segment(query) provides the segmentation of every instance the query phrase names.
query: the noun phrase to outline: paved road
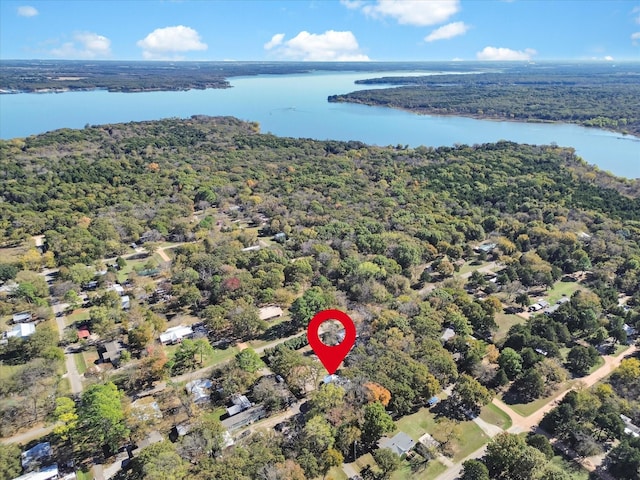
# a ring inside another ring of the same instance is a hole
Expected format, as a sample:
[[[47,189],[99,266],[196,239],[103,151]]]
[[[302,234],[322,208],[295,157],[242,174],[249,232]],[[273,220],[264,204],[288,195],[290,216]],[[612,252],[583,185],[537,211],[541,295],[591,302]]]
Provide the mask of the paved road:
[[[492,403],[507,413],[512,418],[512,425],[507,431],[511,433],[529,432],[533,427],[537,426],[547,412],[553,409],[560,400],[570,391],[582,386],[590,387],[611,373],[614,369],[618,367],[623,359],[639,350],[634,344],[617,356],[603,356],[605,364],[591,374],[585,377],[579,382],[563,392],[558,396],[549,401],[531,415],[525,417],[519,414],[499,399],[494,398]],[[436,480],[455,480],[460,474],[462,470],[462,464],[465,460],[473,458],[479,458],[483,456],[486,450],[486,445],[485,445],[448,469],[436,478]]]
[[[67,373],[62,376],[68,378],[70,385],[71,393],[75,395],[81,394],[83,389],[82,378],[77,369],[76,363],[72,353],[67,349],[65,349],[65,362]],[[60,340],[63,340],[65,325],[65,316],[58,316],[58,313],[63,313],[68,304],[53,304],[53,309],[56,316],[55,318],[58,327]]]

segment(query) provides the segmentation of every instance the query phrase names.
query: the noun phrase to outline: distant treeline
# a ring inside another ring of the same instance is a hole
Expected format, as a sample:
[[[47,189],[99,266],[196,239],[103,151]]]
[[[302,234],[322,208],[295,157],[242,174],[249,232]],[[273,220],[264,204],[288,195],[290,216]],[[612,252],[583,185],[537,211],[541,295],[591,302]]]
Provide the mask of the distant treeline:
[[[416,77],[385,77],[358,81],[355,83],[376,85],[385,84],[400,86],[392,88],[358,91],[342,95],[329,96],[329,102],[349,102],[405,109],[422,114],[454,115],[533,122],[564,122],[613,130],[625,133],[640,134],[640,76],[639,67],[634,64],[614,69],[610,66],[605,70],[603,66],[548,69],[539,68],[526,73],[524,68],[502,73],[488,73],[476,75],[440,75]]]
[[[305,73],[317,70],[336,71],[387,71],[412,70],[418,68],[440,71],[466,71],[477,66],[462,67],[450,62],[433,64],[364,62],[355,64],[351,62],[135,62],[94,61],[90,62],[78,61],[21,61],[0,61],[2,72],[0,79],[0,90],[6,93],[105,89],[112,92],[166,91],[216,88],[227,88],[231,86],[226,79],[230,77],[265,74],[284,74]]]

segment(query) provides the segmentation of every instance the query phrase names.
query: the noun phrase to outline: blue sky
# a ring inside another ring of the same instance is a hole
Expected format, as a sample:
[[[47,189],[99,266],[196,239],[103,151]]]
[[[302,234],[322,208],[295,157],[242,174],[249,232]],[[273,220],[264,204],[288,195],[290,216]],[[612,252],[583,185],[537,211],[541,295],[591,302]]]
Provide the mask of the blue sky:
[[[194,0],[98,1],[86,0],[64,1],[21,1],[3,0],[0,4],[0,59],[39,59],[186,60],[371,60],[383,61],[406,60],[420,61],[439,60],[640,60],[640,1],[616,0],[511,0],[380,0],[198,1]]]

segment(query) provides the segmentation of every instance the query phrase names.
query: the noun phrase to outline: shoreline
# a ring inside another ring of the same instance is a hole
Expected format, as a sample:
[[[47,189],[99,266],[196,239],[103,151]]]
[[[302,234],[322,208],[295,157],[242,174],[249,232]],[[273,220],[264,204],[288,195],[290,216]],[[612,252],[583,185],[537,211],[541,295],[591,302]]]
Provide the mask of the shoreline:
[[[399,106],[353,100],[331,100],[329,96],[328,103],[347,103],[386,108],[402,111],[418,115],[441,117],[460,117],[500,122],[508,122],[534,124],[559,124],[574,125],[590,129],[597,129],[619,134],[625,137],[633,137],[640,142],[640,131],[636,133],[627,131],[618,130],[606,127],[585,125],[581,123],[561,120],[527,119],[510,118],[501,116],[483,115],[461,112],[446,113],[437,111],[431,111],[427,109],[413,109]]]

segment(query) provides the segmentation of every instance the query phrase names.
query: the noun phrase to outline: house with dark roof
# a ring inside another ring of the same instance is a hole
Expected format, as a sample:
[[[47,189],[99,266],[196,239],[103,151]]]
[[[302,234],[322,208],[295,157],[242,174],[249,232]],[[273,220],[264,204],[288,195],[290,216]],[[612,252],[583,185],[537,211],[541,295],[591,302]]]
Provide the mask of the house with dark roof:
[[[113,342],[108,342],[99,347],[98,352],[101,359],[104,363],[110,362],[114,367],[118,366],[123,348],[118,341],[111,341]]]

